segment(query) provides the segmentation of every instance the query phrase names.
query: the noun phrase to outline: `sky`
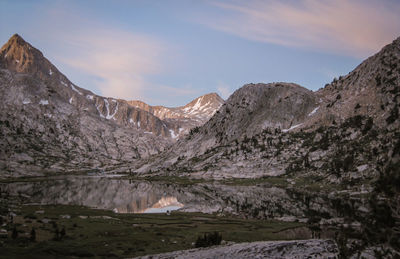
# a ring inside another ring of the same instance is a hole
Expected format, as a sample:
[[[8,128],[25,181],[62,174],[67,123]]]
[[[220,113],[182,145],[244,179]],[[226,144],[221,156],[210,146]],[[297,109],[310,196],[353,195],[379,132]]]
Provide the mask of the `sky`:
[[[203,94],[215,92],[225,99],[237,89],[248,83],[293,82],[315,91],[332,81],[334,77],[347,74],[365,59],[377,52],[400,35],[400,0],[249,0],[245,1],[233,0],[85,0],[0,0],[0,41],[2,45],[16,32],[40,51],[63,73],[74,83],[99,95],[130,100],[141,100],[153,105],[180,106]]]

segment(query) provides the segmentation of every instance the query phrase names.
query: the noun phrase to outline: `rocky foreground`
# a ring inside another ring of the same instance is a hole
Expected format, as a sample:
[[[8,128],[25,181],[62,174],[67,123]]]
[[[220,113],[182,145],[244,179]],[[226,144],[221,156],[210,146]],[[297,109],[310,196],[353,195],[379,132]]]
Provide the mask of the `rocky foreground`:
[[[281,241],[242,243],[208,248],[193,249],[140,257],[137,258],[148,259],[187,258],[200,258],[204,259],[209,258],[328,258],[337,258],[338,254],[338,249],[334,241],[330,240],[324,240],[315,239],[311,240]]]

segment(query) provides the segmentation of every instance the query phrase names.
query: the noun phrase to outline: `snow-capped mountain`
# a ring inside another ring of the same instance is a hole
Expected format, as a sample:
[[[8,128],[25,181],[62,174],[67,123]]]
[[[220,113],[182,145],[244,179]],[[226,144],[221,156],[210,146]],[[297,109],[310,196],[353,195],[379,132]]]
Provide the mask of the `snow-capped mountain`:
[[[199,97],[184,106],[171,108],[162,106],[151,106],[141,101],[135,100],[129,101],[128,103],[133,106],[142,109],[151,113],[157,117],[169,123],[169,125],[174,125],[174,131],[170,130],[173,137],[181,136],[189,132],[190,129],[201,125],[208,121],[221,106],[225,102],[218,94],[214,93],[210,93]]]

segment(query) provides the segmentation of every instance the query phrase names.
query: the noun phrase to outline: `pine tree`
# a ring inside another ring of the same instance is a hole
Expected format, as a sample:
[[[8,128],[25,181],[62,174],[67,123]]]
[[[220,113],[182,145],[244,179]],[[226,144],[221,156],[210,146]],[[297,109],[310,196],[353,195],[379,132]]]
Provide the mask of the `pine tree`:
[[[16,239],[18,237],[18,233],[16,227],[14,226],[12,234],[12,239]]]
[[[35,242],[36,240],[36,233],[35,228],[32,228],[31,232],[30,233],[30,241]]]

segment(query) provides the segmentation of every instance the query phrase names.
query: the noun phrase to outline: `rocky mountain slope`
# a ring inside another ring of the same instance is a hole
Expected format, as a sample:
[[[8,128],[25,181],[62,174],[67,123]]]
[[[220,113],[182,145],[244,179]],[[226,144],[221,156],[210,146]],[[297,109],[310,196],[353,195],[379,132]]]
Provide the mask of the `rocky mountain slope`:
[[[140,101],[136,101],[127,102],[124,100],[104,97],[96,95],[91,92],[77,86],[71,82],[53,65],[44,57],[42,53],[23,40],[19,35],[15,35],[1,48],[2,58],[2,67],[15,72],[29,74],[42,80],[48,80],[55,81],[65,88],[69,88],[74,92],[68,91],[63,91],[63,95],[68,96],[68,102],[72,105],[80,109],[86,109],[90,112],[97,113],[100,117],[108,120],[112,120],[117,124],[121,126],[133,128],[159,136],[174,138],[181,136],[185,133],[192,127],[201,125],[210,118],[224,101],[216,94],[205,95],[193,101],[184,107],[174,108],[167,108],[159,106],[152,108],[146,104],[140,105]],[[199,99],[209,100],[209,103],[198,103],[195,110],[191,111],[192,103]],[[174,120],[164,120],[166,119],[176,119]]]
[[[170,123],[170,125],[176,125],[173,133],[171,132],[172,136],[182,136],[187,133],[188,133],[190,129],[195,127],[200,126],[210,119],[214,114],[221,106],[225,102],[218,94],[214,93],[210,93],[199,97],[184,106],[171,108],[162,106],[151,106],[141,101],[135,100],[129,101],[128,103],[133,106],[137,107],[141,109],[149,112],[159,118]]]
[[[0,116],[0,140],[1,150],[0,160],[2,175],[34,174],[38,172],[53,171],[67,171],[78,169],[101,167],[107,164],[117,164],[122,161],[131,162],[156,153],[169,144],[168,140],[133,128],[122,127],[116,123],[116,109],[129,110],[132,116],[143,114],[157,123],[160,119],[144,111],[136,110],[125,103],[109,98],[103,98],[73,84],[36,49],[16,34],[0,49],[0,96],[1,100],[0,104],[3,111]]]
[[[193,128],[187,137],[178,141],[169,151],[162,154],[158,157],[166,163],[159,163],[159,160],[155,160],[157,164],[167,166],[177,162],[184,164],[194,157],[202,155],[217,147],[225,147],[232,143],[237,144],[250,137],[269,129],[282,129],[283,131],[296,128],[307,119],[309,114],[313,112],[318,105],[318,100],[314,93],[296,84],[284,83],[273,83],[271,84],[249,84],[234,92],[225,103],[208,122],[201,127]],[[148,164],[146,167],[139,170],[144,171],[148,168],[154,170],[155,166]],[[196,171],[196,167],[188,166]],[[204,162],[204,158],[198,161]]]
[[[101,167],[107,164],[131,163],[141,158],[157,153],[171,143],[179,134],[183,135],[181,128],[188,130],[192,125],[181,126],[180,122],[164,120],[143,109],[133,106],[124,100],[99,96],[74,84],[43,56],[41,52],[15,34],[9,40],[0,50],[0,105],[3,111],[0,116],[0,145],[2,146],[0,158],[0,167],[3,171],[15,176],[14,172],[27,173],[50,171],[69,171],[75,169]]]
[[[189,135],[178,141],[175,145],[146,164],[137,172],[157,171],[161,173],[180,172],[198,176],[205,175],[215,177],[255,177],[265,175],[280,175],[297,168],[300,161],[307,160],[306,164],[317,172],[324,168],[329,171],[337,156],[349,154],[352,165],[340,170],[350,173],[362,172],[367,175],[377,175],[376,164],[379,156],[371,154],[372,150],[380,149],[374,153],[385,152],[393,147],[395,142],[391,143],[386,140],[390,135],[395,141],[400,126],[398,116],[400,75],[400,39],[398,39],[365,61],[349,74],[334,81],[316,92],[313,92],[294,84],[282,83],[247,85],[236,91],[207,123],[200,127],[192,129]],[[361,145],[363,150],[357,150],[355,144]]]

